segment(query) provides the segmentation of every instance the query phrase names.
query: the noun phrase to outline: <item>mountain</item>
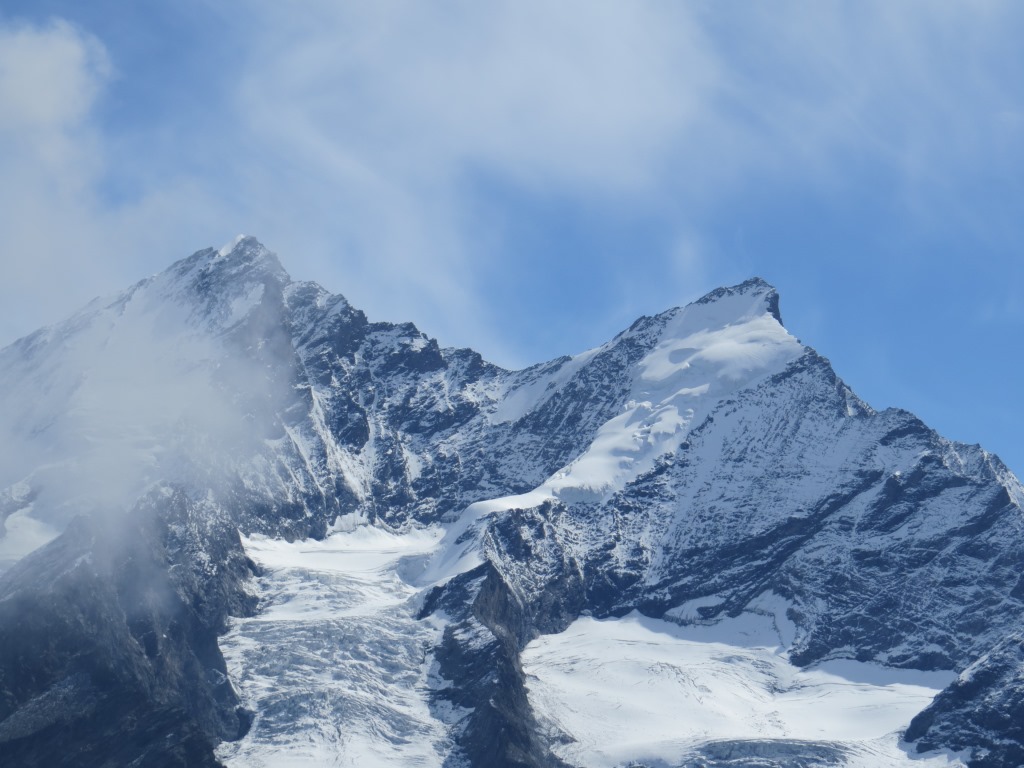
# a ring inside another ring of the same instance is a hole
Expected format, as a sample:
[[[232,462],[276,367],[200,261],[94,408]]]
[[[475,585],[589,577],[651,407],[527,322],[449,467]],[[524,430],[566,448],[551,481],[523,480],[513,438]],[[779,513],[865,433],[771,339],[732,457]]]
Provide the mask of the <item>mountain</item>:
[[[834,374],[829,362],[785,330],[775,289],[756,278],[636,323],[599,348],[514,372],[492,365],[471,350],[442,348],[411,325],[371,322],[343,298],[289,278],[275,256],[251,237],[198,252],[163,272],[0,351],[2,466],[0,477],[0,750],[13,765],[313,765],[564,766],[1020,765],[1023,761],[1020,617],[1024,598],[1023,487],[998,459],[980,448],[947,441],[906,411],[870,409]]]

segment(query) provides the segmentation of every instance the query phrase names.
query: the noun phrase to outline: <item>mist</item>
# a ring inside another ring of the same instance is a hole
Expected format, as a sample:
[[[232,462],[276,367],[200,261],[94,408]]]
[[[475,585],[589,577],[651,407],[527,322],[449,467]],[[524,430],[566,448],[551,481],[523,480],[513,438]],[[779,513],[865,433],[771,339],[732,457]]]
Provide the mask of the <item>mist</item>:
[[[126,513],[146,490],[160,483],[172,483],[203,494],[230,479],[240,463],[256,455],[273,431],[279,406],[289,394],[288,382],[273,379],[273,347],[260,347],[258,354],[239,341],[247,324],[262,311],[263,290],[254,290],[252,280],[225,285],[223,294],[212,297],[188,293],[167,272],[109,300],[96,300],[61,324],[41,330],[0,351],[0,389],[4,401],[0,421],[0,570],[54,537],[78,514],[113,516]]]

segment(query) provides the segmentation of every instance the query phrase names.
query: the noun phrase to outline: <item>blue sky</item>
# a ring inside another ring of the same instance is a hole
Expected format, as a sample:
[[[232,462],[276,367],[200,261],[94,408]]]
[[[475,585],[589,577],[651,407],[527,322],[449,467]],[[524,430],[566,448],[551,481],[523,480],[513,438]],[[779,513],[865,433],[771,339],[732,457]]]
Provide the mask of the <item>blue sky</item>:
[[[202,247],[249,232],[277,251],[294,278],[320,281],[378,319],[413,321],[444,344],[474,346],[495,362],[514,367],[595,346],[633,321],[757,274],[779,287],[786,327],[833,361],[838,373],[873,407],[905,406],[950,438],[980,443],[1024,474],[1023,419],[1018,402],[1024,322],[1024,6],[1010,2],[574,2],[270,2],[148,2],[5,0],[0,10],[0,248],[6,278],[0,286],[0,345],[67,314],[96,295],[110,293]]]

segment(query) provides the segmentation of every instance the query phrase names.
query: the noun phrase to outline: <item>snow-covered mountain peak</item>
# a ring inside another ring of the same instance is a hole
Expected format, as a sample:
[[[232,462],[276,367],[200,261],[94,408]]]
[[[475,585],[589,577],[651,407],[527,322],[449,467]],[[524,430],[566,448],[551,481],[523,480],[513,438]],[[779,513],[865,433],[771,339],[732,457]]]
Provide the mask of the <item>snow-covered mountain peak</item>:
[[[546,483],[557,497],[567,501],[605,497],[652,467],[658,457],[677,448],[691,429],[699,424],[722,399],[782,370],[805,353],[804,347],[777,321],[777,294],[763,281],[750,281],[733,289],[726,289],[711,301],[703,300],[666,314],[657,340],[635,366],[630,395],[621,412],[603,425],[586,451]]]
[[[291,282],[290,276],[282,266],[276,254],[267,248],[255,238],[250,236],[244,236],[239,239],[227,254],[218,252],[217,264],[226,266],[224,275],[246,275],[250,277],[259,276],[272,279],[281,285],[285,285]]]
[[[780,325],[782,320],[779,308],[779,296],[776,288],[762,278],[755,276],[737,285],[717,288],[696,301],[691,305],[717,305],[721,311],[727,308],[733,310],[745,308],[749,311],[758,314],[766,310]]]
[[[603,346],[557,362],[510,388],[493,416],[495,422],[535,418],[559,398],[576,399],[598,379],[606,382],[618,356],[631,360],[615,387],[622,398],[606,411],[608,418],[598,425],[583,450],[529,491],[480,501],[469,505],[445,543],[425,573],[425,581],[442,581],[478,565],[482,559],[484,521],[515,509],[534,509],[546,503],[593,504],[605,501],[654,468],[659,459],[678,451],[690,434],[727,400],[779,373],[810,352],[779,322],[777,291],[758,277],[736,286],[720,289],[691,304],[640,320]]]
[[[0,350],[0,385],[6,406],[0,414],[0,439],[12,448],[3,454],[0,493],[12,497],[0,536],[0,569],[58,533],[73,515],[90,508],[130,506],[141,491],[156,480],[195,477],[197,466],[214,466],[217,454],[230,445],[229,455],[257,442],[253,413],[288,387],[268,379],[268,366],[288,366],[290,351],[276,344],[283,321],[282,292],[291,281],[274,254],[252,237],[242,237],[220,250],[205,248],[114,296],[97,299],[67,319]],[[10,485],[19,482],[29,489],[23,501],[10,494]]]
[[[214,283],[222,285],[230,283],[248,283],[268,280],[283,286],[290,282],[290,277],[281,265],[276,255],[252,236],[240,236],[219,249],[207,248],[177,262],[157,278],[165,276],[201,288],[207,287]]]
[[[253,236],[245,235],[239,235],[216,251],[215,260],[223,260],[232,264],[235,269],[246,268],[256,268],[271,272],[280,273],[287,281],[287,275],[280,263],[275,253],[271,251]]]
[[[719,289],[684,307],[671,310],[658,317],[661,327],[656,344],[638,367],[638,397],[670,395],[682,389],[704,388],[733,390],[767,373],[775,372],[803,352],[803,347],[781,324],[777,291],[758,277],[736,286]]]
[[[239,234],[219,248],[217,255],[220,257],[224,257],[231,253],[240,243],[248,237],[252,237],[244,234]]]
[[[269,304],[280,305],[279,298],[291,279],[274,254],[253,237],[240,236],[219,250],[211,248],[200,250],[140,285],[143,295],[148,294],[154,304],[166,303],[169,298],[173,304],[186,308],[192,324],[219,332],[232,328],[250,316],[253,310],[265,302],[264,297],[275,297]]]

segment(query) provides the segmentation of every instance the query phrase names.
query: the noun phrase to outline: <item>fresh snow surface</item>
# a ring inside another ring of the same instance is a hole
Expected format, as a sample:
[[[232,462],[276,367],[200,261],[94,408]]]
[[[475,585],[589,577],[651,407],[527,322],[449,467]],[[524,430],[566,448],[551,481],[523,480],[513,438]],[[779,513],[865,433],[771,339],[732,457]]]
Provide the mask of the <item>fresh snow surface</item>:
[[[656,458],[676,449],[686,436],[725,397],[779,371],[805,352],[803,347],[764,307],[763,298],[754,303],[760,307],[743,310],[726,300],[711,305],[692,305],[678,311],[667,323],[658,343],[638,364],[630,398],[622,413],[603,424],[589,448],[577,459],[547,481],[543,487],[566,501],[598,501],[623,488],[627,483],[653,467]]]
[[[244,704],[257,713],[250,733],[240,741],[223,743],[216,754],[229,766],[288,768],[331,766],[441,766],[452,749],[450,732],[460,712],[432,713],[428,701],[429,690],[445,685],[433,669],[432,650],[439,643],[442,627],[436,620],[416,621],[416,590],[402,578],[403,571],[438,543],[439,533],[429,529],[399,535],[365,524],[319,541],[286,542],[257,536],[243,540],[247,553],[268,572],[258,580],[263,608],[256,617],[237,620],[220,642],[230,674]]]
[[[532,508],[557,497],[567,502],[598,502],[605,499],[654,466],[658,458],[678,449],[683,440],[722,400],[782,370],[805,352],[804,346],[769,313],[762,293],[729,296],[708,304],[695,304],[676,310],[667,317],[656,344],[637,365],[630,397],[622,412],[603,424],[585,452],[530,492],[472,503],[448,532],[445,541],[424,572],[420,584],[442,582],[481,564],[480,535],[489,517],[514,508]],[[524,386],[505,395],[493,417],[496,421],[520,418],[565,385],[578,370],[616,340],[602,347],[584,353],[539,375]]]
[[[514,422],[543,405],[556,392],[571,380],[573,376],[600,352],[604,347],[598,347],[570,357],[563,362],[559,361],[542,367],[535,375],[523,376],[524,380],[517,382],[515,386],[502,394],[495,408],[489,417],[490,423]]]
[[[636,761],[675,765],[698,753],[702,744],[722,740],[793,740],[825,743],[843,751],[846,766],[861,768],[964,766],[956,755],[911,756],[900,748],[900,733],[951,679],[953,674],[901,670],[841,659],[801,670],[788,662],[783,643],[786,631],[774,616],[749,613],[708,626],[681,626],[633,613],[620,619],[580,618],[561,634],[542,636],[529,644],[522,655],[530,703],[555,740],[555,753],[572,765],[605,768]]]

